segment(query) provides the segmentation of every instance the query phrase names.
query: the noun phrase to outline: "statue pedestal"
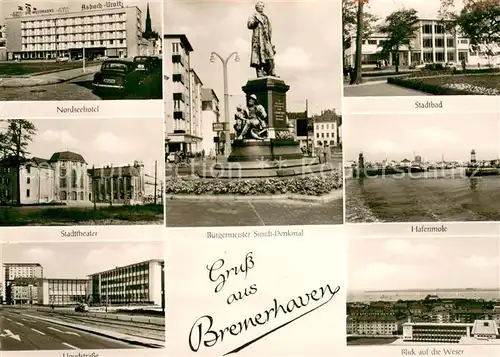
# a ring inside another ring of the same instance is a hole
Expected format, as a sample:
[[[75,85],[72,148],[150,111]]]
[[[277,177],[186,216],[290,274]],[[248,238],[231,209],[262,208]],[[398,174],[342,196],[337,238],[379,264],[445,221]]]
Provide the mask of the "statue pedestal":
[[[268,76],[250,80],[242,88],[248,97],[253,94],[256,95],[259,103],[265,108],[268,118],[268,137],[265,141],[253,140],[235,141],[233,144],[233,149],[228,158],[229,162],[253,161],[262,160],[295,160],[303,158],[303,154],[295,140],[294,136],[289,130],[286,115],[286,93],[290,87],[282,80],[278,78]]]
[[[264,140],[248,139],[233,142],[232,149],[227,161],[199,171],[197,175],[204,178],[231,179],[247,179],[287,177],[323,174],[334,170],[333,166],[318,163],[318,157],[305,157],[295,139],[294,134],[290,132],[286,117],[286,93],[290,87],[282,80],[275,77],[262,77],[249,81],[242,89],[248,96],[255,94],[259,103],[265,108],[268,118],[268,137]]]

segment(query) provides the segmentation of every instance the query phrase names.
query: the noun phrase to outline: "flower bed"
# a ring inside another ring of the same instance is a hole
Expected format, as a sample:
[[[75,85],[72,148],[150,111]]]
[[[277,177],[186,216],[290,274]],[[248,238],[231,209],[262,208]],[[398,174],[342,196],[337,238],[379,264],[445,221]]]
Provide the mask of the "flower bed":
[[[285,194],[295,194],[313,196],[318,196],[329,193],[342,187],[342,174],[336,171],[332,173],[321,176],[314,176],[298,177],[287,179],[279,179],[273,178],[265,179],[243,180],[185,180],[173,178],[167,179],[165,185],[166,194],[212,195],[262,195]]]
[[[481,75],[456,75],[440,76],[425,78],[389,78],[388,83],[394,84],[436,95],[500,95],[500,76],[493,74],[483,74]]]

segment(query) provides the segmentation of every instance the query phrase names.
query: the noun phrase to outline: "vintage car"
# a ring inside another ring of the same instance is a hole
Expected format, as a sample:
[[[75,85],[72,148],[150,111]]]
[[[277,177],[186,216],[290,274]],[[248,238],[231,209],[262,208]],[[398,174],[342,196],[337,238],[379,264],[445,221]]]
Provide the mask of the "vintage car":
[[[144,71],[138,70],[137,63],[126,60],[114,59],[116,60],[108,60],[104,61],[100,69],[100,71],[95,74],[93,80],[93,88],[96,93],[118,93],[122,95],[125,95],[131,91],[136,89],[140,85],[144,78]]]
[[[77,304],[79,305],[75,307],[75,312],[89,312],[89,309],[87,304],[81,303],[79,304]]]
[[[135,56],[133,60],[137,65],[138,70],[143,70],[147,72],[152,72],[156,71],[161,68],[161,61],[158,57],[150,56]]]

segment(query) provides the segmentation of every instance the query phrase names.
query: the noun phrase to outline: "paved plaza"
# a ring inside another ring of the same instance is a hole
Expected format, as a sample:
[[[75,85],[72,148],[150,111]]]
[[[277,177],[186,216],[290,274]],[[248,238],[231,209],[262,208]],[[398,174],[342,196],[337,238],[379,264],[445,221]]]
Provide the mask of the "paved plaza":
[[[358,85],[344,85],[344,97],[356,97],[379,96],[428,96],[430,94],[419,91],[410,89],[380,81],[375,82],[369,82]]]
[[[326,203],[313,203],[289,200],[283,201],[204,201],[170,200],[166,202],[167,227],[203,227],[244,226],[291,225],[310,225],[343,224],[343,200],[340,199]]]

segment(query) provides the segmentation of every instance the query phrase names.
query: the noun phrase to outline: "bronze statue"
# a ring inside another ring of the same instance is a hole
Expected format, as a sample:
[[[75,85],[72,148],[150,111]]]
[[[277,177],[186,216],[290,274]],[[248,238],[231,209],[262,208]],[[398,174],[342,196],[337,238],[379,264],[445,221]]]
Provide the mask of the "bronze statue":
[[[272,28],[269,18],[264,13],[264,3],[260,0],[255,6],[256,11],[248,20],[247,25],[248,29],[252,30],[251,59],[250,66],[256,69],[257,77],[270,76],[276,77],[274,62],[274,57],[276,53],[275,47],[272,43]]]
[[[267,114],[263,106],[259,104],[256,95],[254,94],[247,97],[247,111],[240,106],[238,106],[235,116],[235,123],[234,128],[236,132],[237,136],[236,140],[252,139],[263,140],[267,137],[268,129],[267,118]]]

